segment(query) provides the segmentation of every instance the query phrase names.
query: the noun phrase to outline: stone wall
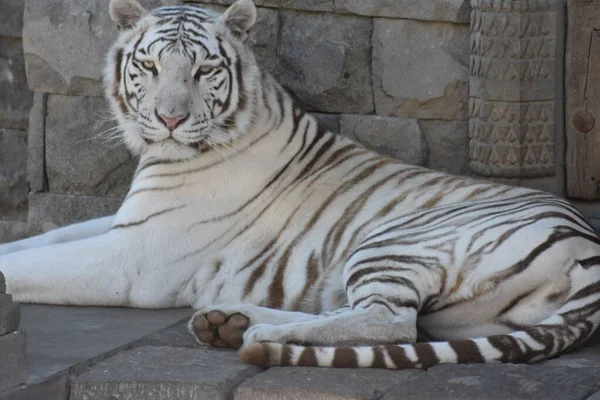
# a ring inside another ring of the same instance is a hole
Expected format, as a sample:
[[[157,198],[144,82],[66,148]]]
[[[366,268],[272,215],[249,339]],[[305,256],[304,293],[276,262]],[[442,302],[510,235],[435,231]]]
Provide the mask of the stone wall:
[[[28,194],[27,175],[27,140],[28,116],[32,101],[32,95],[28,89],[27,84],[22,44],[22,21],[24,0],[3,0],[0,6],[0,241],[17,239],[27,235],[27,198]]]
[[[553,66],[560,61],[561,46],[555,25],[562,13],[562,0],[506,1],[522,5],[514,8],[495,7],[493,0],[254,0],[259,7],[258,22],[249,39],[261,64],[334,130],[371,148],[409,162],[457,174],[481,175],[508,183],[527,185],[563,194],[562,155],[560,109],[555,100],[560,97],[561,69]],[[115,211],[125,191],[135,164],[125,149],[103,139],[102,133],[113,127],[101,92],[101,76],[105,53],[117,34],[107,12],[106,0],[27,0],[24,12],[23,49],[29,87],[35,92],[29,130],[29,229],[32,234]],[[30,98],[12,103],[26,94],[18,26],[10,32],[0,23],[0,40],[10,41],[9,51],[20,67],[14,97],[0,96],[0,125],[5,122],[7,102],[20,110],[11,114],[13,123],[0,140],[14,157],[23,139]],[[0,158],[1,173],[18,169],[13,185],[23,185],[24,155],[6,167]],[[541,66],[550,69],[547,75],[529,73],[527,58],[542,59]],[[0,4],[0,15],[17,15],[21,2],[14,0]],[[220,11],[233,0],[188,0]],[[144,0],[145,7],[177,3],[177,0]],[[516,68],[517,75],[504,71],[500,78],[493,70],[503,65]],[[23,204],[26,186],[12,192]],[[540,88],[531,99],[525,96],[528,86]],[[544,124],[551,137],[545,140],[537,129]],[[540,121],[544,110],[551,112],[553,121]],[[540,156],[541,150],[552,152],[552,160]],[[0,191],[0,212],[5,213],[4,200]],[[530,56],[524,45],[538,52]],[[541,56],[540,44],[550,56]],[[530,125],[537,135],[526,134]],[[515,140],[510,132],[519,132]]]

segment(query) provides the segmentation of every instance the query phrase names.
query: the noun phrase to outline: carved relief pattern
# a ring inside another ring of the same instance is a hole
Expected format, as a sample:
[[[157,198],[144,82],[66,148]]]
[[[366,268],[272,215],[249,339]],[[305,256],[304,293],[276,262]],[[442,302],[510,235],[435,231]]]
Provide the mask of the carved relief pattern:
[[[557,1],[545,0],[472,0],[471,31],[471,58],[470,147],[471,169],[480,175],[509,178],[551,176],[555,173],[554,151],[555,147],[555,86],[556,10]]]

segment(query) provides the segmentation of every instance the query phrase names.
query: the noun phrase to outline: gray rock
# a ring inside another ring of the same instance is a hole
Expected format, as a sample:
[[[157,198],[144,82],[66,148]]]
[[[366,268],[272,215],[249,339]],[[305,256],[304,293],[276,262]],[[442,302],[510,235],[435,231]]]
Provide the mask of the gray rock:
[[[49,400],[64,400],[68,399],[69,388],[68,384],[69,380],[67,375],[59,375],[49,379],[29,385],[23,385],[8,391],[0,393],[0,400],[34,400],[38,399]]]
[[[375,19],[373,39],[373,80],[376,112],[380,115],[410,117],[425,119],[468,120],[469,88],[469,26],[446,23],[426,23],[417,21],[405,20]]]
[[[22,239],[28,237],[28,230],[27,221],[4,221],[0,220],[0,243],[6,243]],[[2,286],[1,282],[0,286]]]
[[[8,294],[0,294],[0,336],[17,330],[19,326],[21,317],[21,313],[20,304],[12,301],[12,295]],[[0,282],[0,285],[4,284]]]
[[[27,129],[28,114],[32,101],[32,94],[28,90],[22,44],[20,39],[8,38],[0,37],[0,128]],[[2,26],[1,17],[0,18],[0,26]]]
[[[425,137],[416,119],[357,115],[341,115],[341,134],[346,136],[370,149],[410,164],[419,165],[425,165],[427,161],[427,143]]]
[[[279,16],[278,11],[260,8],[258,10],[257,21],[254,29],[252,29],[249,35],[248,42],[255,54],[258,65],[274,75],[277,62],[277,47],[279,28]]]
[[[362,15],[379,17],[423,20],[456,22],[469,23],[469,19],[471,8],[468,0],[437,0],[433,1],[413,0],[335,0],[335,12],[352,13]]]
[[[315,113],[314,115],[319,121],[321,123],[328,129],[332,132],[336,133],[340,133],[340,116],[336,114],[331,114]]]
[[[0,6],[2,12],[0,12],[0,36],[16,38],[22,37],[23,19],[24,0],[3,0]]]
[[[166,328],[153,333],[138,340],[132,345],[135,347],[143,347],[147,346],[158,347],[166,346],[170,347],[191,348],[198,348],[198,344],[192,335],[188,330],[187,325],[192,313],[190,313],[190,317],[185,318],[184,320]]]
[[[5,129],[0,129],[0,219],[22,220],[26,219],[27,207],[28,186],[26,173],[27,169],[27,136],[25,131]]]
[[[245,379],[259,372],[259,368],[242,364],[238,359],[236,352],[205,349],[173,348],[163,347],[144,347],[120,354],[99,363],[71,381],[71,400],[97,400],[110,398],[115,399],[142,400],[151,398],[155,400],[179,399],[202,400],[228,399],[232,390]]]
[[[546,367],[539,364],[530,365],[494,364],[481,365],[473,364],[471,365],[445,365],[432,368],[420,376],[411,376],[404,382],[388,391],[382,400],[428,400],[432,399],[459,400],[473,400],[486,399],[490,400],[519,399],[562,400],[567,399],[572,400],[587,399],[590,393],[600,390],[600,368],[594,368]]]
[[[107,51],[117,36],[118,32],[108,13],[108,2],[103,0],[74,1],[52,0],[32,0],[27,2],[24,15],[23,41],[29,86],[32,90],[48,93],[102,96],[101,80]],[[174,2],[170,0],[148,0],[140,2],[149,9]]]
[[[424,375],[421,371],[404,371],[333,369],[295,367],[288,367],[284,368],[272,368],[265,372],[251,378],[240,385],[235,391],[234,400],[268,400],[291,399],[314,400],[359,400],[380,399],[385,392],[395,385],[400,385],[410,377],[418,379]]]
[[[419,124],[425,136],[429,149],[427,166],[433,169],[460,175],[469,173],[469,126],[467,121],[420,120]]]
[[[278,44],[278,59],[276,76],[279,82],[291,89],[308,108],[326,112],[369,113],[373,111],[373,101],[370,69],[371,51],[370,41],[372,26],[371,19],[352,16],[337,16],[333,14],[310,14],[281,10],[280,38]]]
[[[33,105],[30,111],[29,119],[28,142],[28,162],[27,171],[30,190],[36,192],[44,191],[47,187],[46,173],[45,168],[45,126],[46,110],[47,94],[35,93],[34,98]]]
[[[102,133],[115,126],[115,124],[104,122],[108,107],[103,99],[87,97],[76,97],[57,95],[48,96],[45,137],[46,157],[46,169],[50,191],[58,193],[76,193],[81,194],[122,196],[127,192],[136,163],[124,146],[115,146],[115,141],[106,140]]]
[[[2,356],[2,362],[0,362],[0,393],[17,385],[24,383],[27,377],[26,344],[26,337],[24,331],[15,332],[0,336],[0,353]]]
[[[2,272],[0,270],[0,295],[5,294],[6,292],[6,281],[4,276]]]
[[[56,228],[74,223],[83,221],[116,213],[122,201],[122,198],[110,197],[100,197],[69,195],[64,195],[45,193],[31,193],[29,197],[29,213],[28,226],[30,234],[36,234],[49,231]]]
[[[334,7],[334,0],[253,0],[255,5],[262,7],[267,7],[315,11],[333,11]],[[230,5],[233,4],[236,0],[189,0],[190,3]]]

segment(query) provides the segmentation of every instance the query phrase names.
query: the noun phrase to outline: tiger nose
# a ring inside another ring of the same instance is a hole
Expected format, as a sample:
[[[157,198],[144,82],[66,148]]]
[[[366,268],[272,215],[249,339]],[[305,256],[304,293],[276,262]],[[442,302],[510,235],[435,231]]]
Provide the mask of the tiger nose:
[[[157,112],[156,114],[158,118],[170,131],[174,130],[177,126],[181,125],[189,116],[189,113],[184,115],[173,116],[163,115],[165,114],[160,114]]]

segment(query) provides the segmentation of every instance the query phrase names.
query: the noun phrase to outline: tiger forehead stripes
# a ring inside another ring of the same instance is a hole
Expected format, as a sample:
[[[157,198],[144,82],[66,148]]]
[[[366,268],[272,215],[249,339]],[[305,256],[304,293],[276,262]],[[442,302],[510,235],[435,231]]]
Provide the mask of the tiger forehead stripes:
[[[40,236],[0,246],[0,267],[17,302],[154,308],[192,305],[196,310],[188,329],[202,345],[240,348],[241,360],[255,365],[295,365],[333,367],[424,368],[443,363],[533,362],[560,355],[582,344],[600,324],[600,239],[580,214],[568,202],[547,193],[444,174],[383,157],[321,127],[268,73],[260,70],[245,40],[257,17],[252,0],[238,0],[222,15],[191,6],[165,7],[148,12],[135,0],[110,0],[110,14],[122,30],[107,58],[105,79],[106,93],[127,145],[141,159],[128,194],[116,215],[58,229]]]

